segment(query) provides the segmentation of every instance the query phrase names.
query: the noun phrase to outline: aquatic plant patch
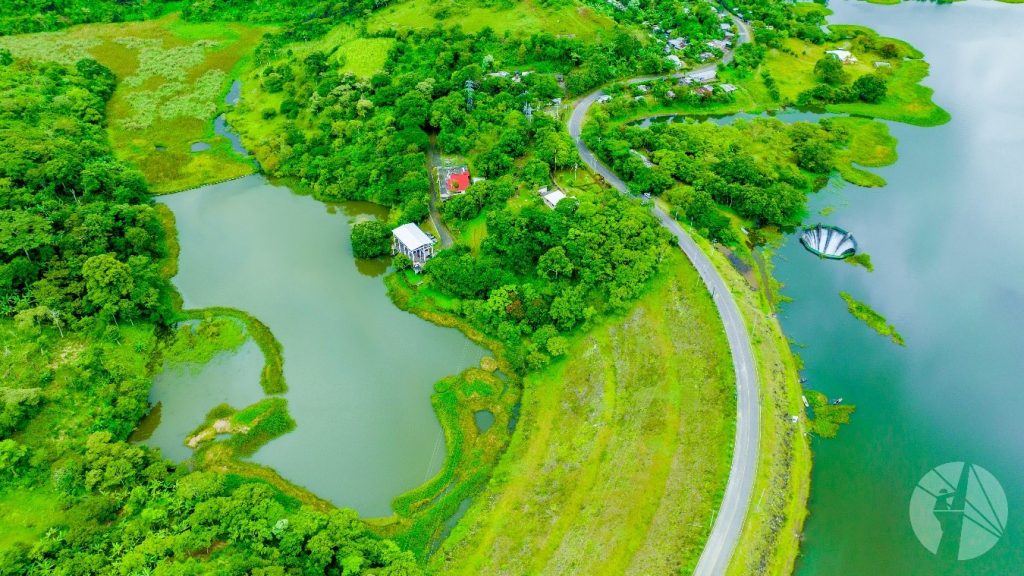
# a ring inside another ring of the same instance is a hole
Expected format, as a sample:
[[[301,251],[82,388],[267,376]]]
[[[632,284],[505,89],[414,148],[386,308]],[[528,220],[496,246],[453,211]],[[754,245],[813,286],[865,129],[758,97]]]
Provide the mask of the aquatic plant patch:
[[[0,38],[0,47],[10,50],[14,56],[72,64],[84,58],[92,58],[111,69],[118,78],[118,86],[108,106],[109,132],[116,154],[140,167],[155,193],[172,192],[251,173],[254,169],[250,161],[233,152],[229,143],[213,132],[213,119],[225,106],[223,99],[237,66],[257,44],[261,35],[269,29],[236,24],[217,25],[185,23],[173,15],[157,20],[127,24],[100,24],[79,26],[63,31]],[[191,147],[196,141],[212,144],[208,151],[192,152]]]
[[[887,322],[886,318],[871,308],[866,304],[857,300],[847,292],[840,292],[840,296],[847,304],[850,314],[862,321],[880,335],[888,337],[893,342],[901,346],[905,346],[905,341],[893,325]]]

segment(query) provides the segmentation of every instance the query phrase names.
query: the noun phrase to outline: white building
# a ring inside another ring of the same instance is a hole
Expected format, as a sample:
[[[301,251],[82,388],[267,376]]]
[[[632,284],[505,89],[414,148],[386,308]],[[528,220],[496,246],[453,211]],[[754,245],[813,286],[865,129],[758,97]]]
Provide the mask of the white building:
[[[858,59],[850,52],[846,50],[838,49],[829,50],[824,53],[831,54],[835,56],[844,64],[850,64],[858,62]]]
[[[564,200],[567,196],[562,191],[558,190],[549,191],[545,186],[541,191],[542,198],[544,202],[549,208],[554,209],[560,201]]]
[[[726,93],[730,93],[735,92],[738,88],[734,85],[726,83],[720,85],[720,88]]]
[[[711,69],[697,71],[687,74],[681,79],[680,84],[695,84],[699,83],[704,84],[714,81],[717,77],[717,70],[713,68]]]
[[[435,241],[425,233],[414,223],[407,223],[393,230],[392,254],[405,254],[412,261],[414,270],[419,273],[426,261],[433,257]]]

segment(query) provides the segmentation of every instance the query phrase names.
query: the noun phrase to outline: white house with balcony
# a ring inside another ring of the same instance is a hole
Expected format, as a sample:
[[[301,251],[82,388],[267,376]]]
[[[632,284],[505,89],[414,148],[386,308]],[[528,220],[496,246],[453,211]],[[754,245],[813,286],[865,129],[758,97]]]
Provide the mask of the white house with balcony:
[[[420,273],[425,262],[434,256],[434,250],[435,240],[422,231],[415,223],[407,223],[393,230],[392,254],[405,254],[412,262],[414,271]]]

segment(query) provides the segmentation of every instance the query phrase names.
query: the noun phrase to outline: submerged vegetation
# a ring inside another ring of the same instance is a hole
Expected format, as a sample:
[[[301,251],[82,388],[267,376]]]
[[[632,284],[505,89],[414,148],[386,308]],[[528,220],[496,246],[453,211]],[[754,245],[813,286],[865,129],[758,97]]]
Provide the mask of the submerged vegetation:
[[[252,163],[235,154],[228,139],[213,134],[212,121],[221,108],[231,73],[266,29],[232,25],[220,26],[185,23],[174,15],[162,19],[128,24],[91,25],[58,32],[0,38],[0,48],[7,49],[15,56],[72,65],[81,59],[94,59],[115,73],[119,85],[109,102],[107,116],[110,140],[118,157],[141,170],[152,191],[158,193],[172,192],[251,173]],[[212,148],[200,153],[192,152],[189,147],[196,142],[209,142]]]
[[[840,297],[847,303],[849,314],[862,321],[880,335],[888,337],[893,342],[901,346],[905,346],[905,341],[892,324],[889,324],[885,317],[875,311],[866,304],[857,300],[851,295],[845,292],[840,292]]]

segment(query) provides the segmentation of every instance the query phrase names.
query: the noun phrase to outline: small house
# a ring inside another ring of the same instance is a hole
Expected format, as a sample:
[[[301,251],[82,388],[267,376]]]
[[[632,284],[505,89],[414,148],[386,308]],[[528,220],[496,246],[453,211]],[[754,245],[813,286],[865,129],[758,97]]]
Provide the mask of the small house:
[[[702,62],[706,62],[711,60],[715,58],[714,54],[710,52],[704,52],[700,53],[699,58]]]
[[[829,54],[836,56],[843,64],[852,64],[858,62],[858,59],[850,52],[846,50],[838,49],[829,50],[824,53]]]
[[[464,165],[459,165],[455,166],[443,166],[438,169],[438,173],[439,187],[442,199],[447,199],[455,195],[463,193],[468,189],[472,182],[470,173],[468,167]]]
[[[726,93],[730,93],[734,92],[739,89],[734,85],[726,83],[727,84],[721,84],[720,86],[722,90]]]
[[[665,58],[670,62],[674,68],[678,69],[682,67],[683,63],[681,59],[677,56],[672,53]]]
[[[667,90],[665,94],[666,99],[675,99],[676,97],[676,93],[672,90]]]
[[[705,97],[711,96],[713,93],[713,88],[705,85],[701,85],[694,89],[694,93],[700,96]]]
[[[640,84],[636,86],[636,90],[641,93],[646,93],[650,90],[649,86],[648,86],[644,84]]]
[[[724,52],[730,47],[730,43],[724,40],[712,40],[705,43],[710,47],[715,48]]]
[[[597,102],[603,104],[610,102],[612,99],[611,95],[604,94],[597,98]]]
[[[564,200],[567,196],[562,191],[558,190],[549,191],[545,186],[542,190],[542,198],[544,202],[549,208],[554,209],[560,201]]]
[[[672,49],[677,50],[682,50],[687,47],[688,42],[686,38],[680,37],[668,39],[667,43]]]
[[[393,230],[392,254],[405,254],[412,262],[413,268],[417,273],[421,272],[426,261],[433,257],[435,241],[425,233],[414,223],[407,223]]]
[[[732,25],[729,23],[724,22],[720,24],[720,28],[724,31],[731,31]]]
[[[709,83],[717,79],[717,72],[714,68],[707,70],[697,71],[688,74],[681,79],[680,84],[698,84],[696,83],[704,84]]]
[[[886,61],[876,61],[873,63],[875,68],[891,68],[891,63]]]

